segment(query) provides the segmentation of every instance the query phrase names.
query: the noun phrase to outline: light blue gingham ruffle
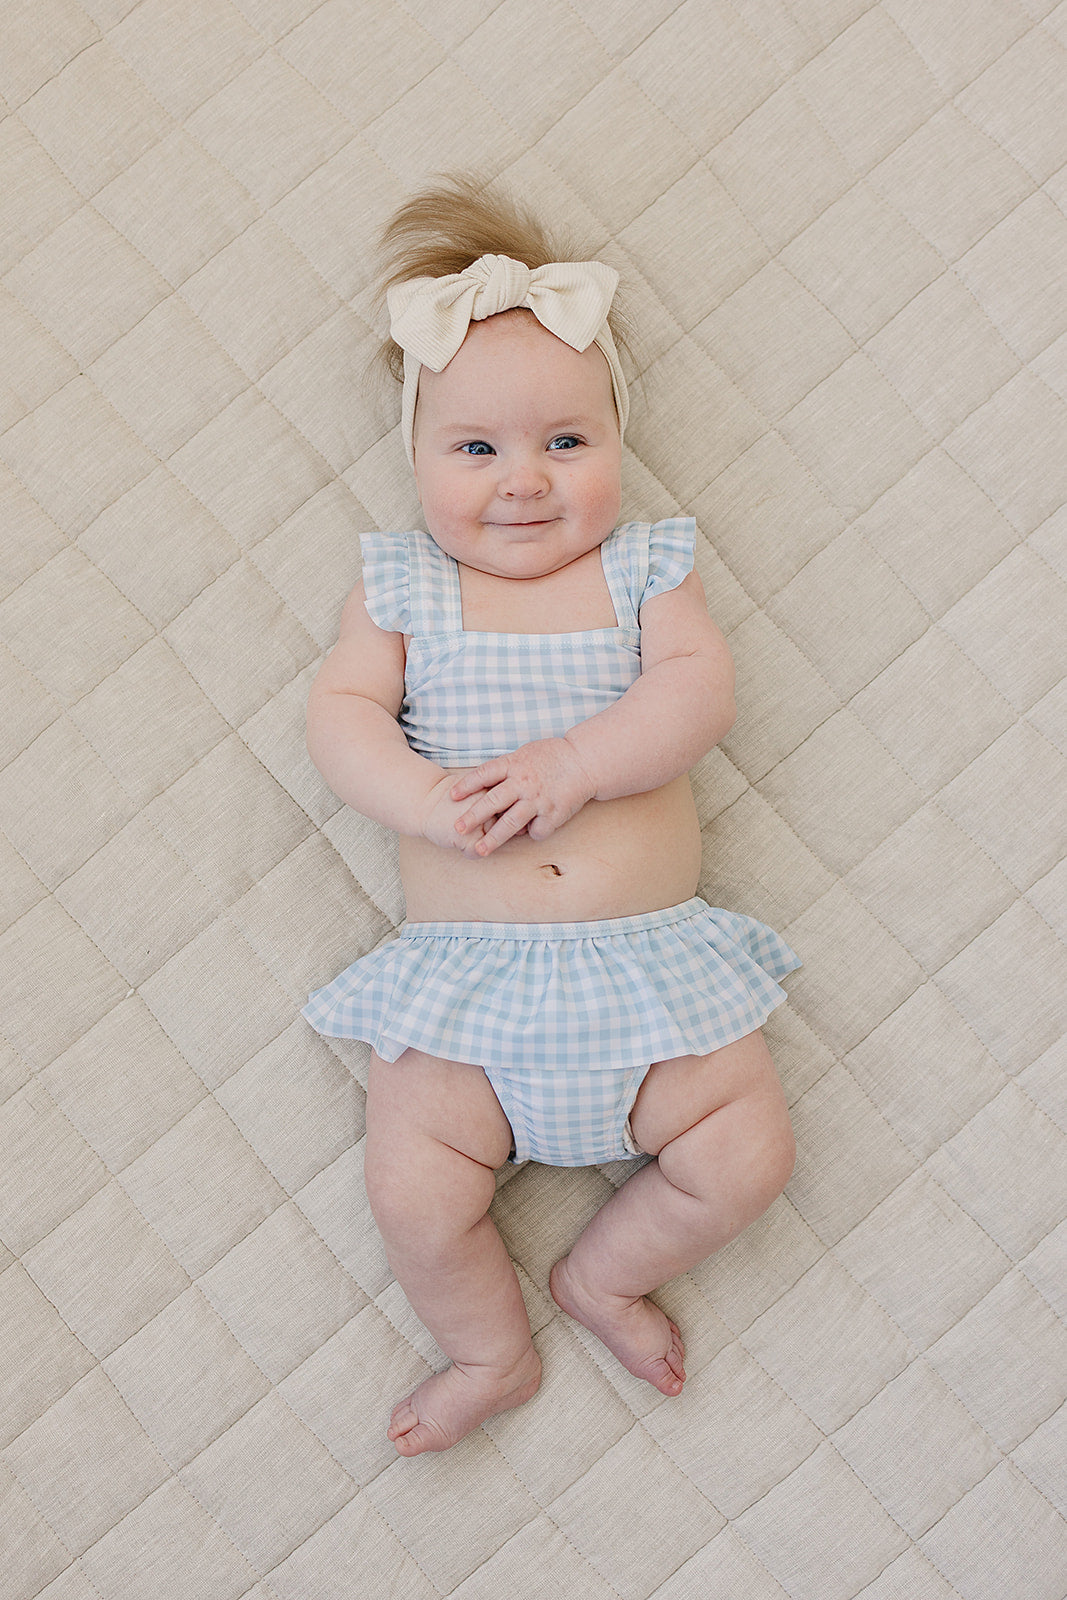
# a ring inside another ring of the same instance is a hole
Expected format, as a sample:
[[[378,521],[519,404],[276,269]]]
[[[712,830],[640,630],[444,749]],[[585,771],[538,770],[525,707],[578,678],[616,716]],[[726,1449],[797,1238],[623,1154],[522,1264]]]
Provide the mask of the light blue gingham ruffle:
[[[303,1014],[321,1034],[367,1040],[384,1060],[396,1060],[408,1046],[445,1059],[504,1069],[618,1069],[689,1054],[705,1054],[752,1032],[786,996],[778,981],[801,961],[777,933],[754,919],[712,907],[696,897],[680,905],[631,917],[565,924],[409,923],[395,940],[359,960],[310,997]]]

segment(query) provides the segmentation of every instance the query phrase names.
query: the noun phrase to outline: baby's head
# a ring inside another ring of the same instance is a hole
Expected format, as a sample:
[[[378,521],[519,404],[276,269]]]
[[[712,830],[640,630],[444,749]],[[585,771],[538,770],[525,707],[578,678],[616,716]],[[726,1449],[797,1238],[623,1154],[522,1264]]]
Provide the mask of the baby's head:
[[[627,410],[627,393],[613,333],[616,272],[599,262],[564,261],[539,225],[507,202],[491,200],[473,180],[457,178],[414,197],[399,210],[383,236],[394,262],[386,282],[394,343],[391,353],[394,374],[404,376],[403,430],[429,532],[443,549],[467,564],[511,577],[541,575],[601,544],[617,520],[620,507],[621,441]]]

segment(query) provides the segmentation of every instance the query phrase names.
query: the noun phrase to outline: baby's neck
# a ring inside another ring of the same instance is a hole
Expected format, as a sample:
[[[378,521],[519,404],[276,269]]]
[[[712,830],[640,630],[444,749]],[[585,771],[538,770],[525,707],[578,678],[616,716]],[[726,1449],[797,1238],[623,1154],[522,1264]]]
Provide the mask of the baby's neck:
[[[459,564],[463,625],[466,631],[543,634],[610,628],[618,625],[603,568],[600,548],[594,549],[557,571],[540,577],[520,579],[504,578]]]

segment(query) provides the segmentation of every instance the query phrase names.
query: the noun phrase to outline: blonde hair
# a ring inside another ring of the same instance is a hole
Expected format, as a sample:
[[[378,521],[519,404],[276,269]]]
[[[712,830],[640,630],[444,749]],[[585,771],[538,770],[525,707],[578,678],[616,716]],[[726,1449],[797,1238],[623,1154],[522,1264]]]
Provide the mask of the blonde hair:
[[[489,194],[485,180],[472,173],[441,174],[436,182],[412,195],[398,209],[382,230],[380,248],[383,264],[379,300],[394,285],[422,276],[438,277],[464,271],[485,254],[505,255],[534,269],[556,261],[587,259],[589,255],[572,241],[549,232],[541,221],[507,194]],[[630,355],[629,323],[616,298],[608,314],[608,325],[622,353]],[[403,352],[391,338],[380,354],[390,374],[400,382],[403,377]]]

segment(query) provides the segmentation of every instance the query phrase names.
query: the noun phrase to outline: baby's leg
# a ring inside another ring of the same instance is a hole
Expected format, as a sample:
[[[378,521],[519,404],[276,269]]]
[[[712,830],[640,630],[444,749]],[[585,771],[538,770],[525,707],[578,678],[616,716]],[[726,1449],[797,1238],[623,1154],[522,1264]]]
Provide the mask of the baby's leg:
[[[537,1391],[540,1370],[518,1281],[501,1239],[487,1214],[495,1189],[494,1169],[508,1159],[512,1131],[482,1069],[439,1060],[410,1049],[394,1064],[372,1057],[367,1104],[366,1181],[369,1198],[392,1268],[411,1305],[453,1365],[430,1378],[394,1409],[388,1433],[402,1456],[448,1448],[490,1416],[524,1402]]]
[[[683,1057],[651,1067],[630,1116],[637,1145],[657,1157],[628,1180],[590,1222],[567,1257],[552,1270],[551,1289],[558,1304],[602,1339],[626,1368],[670,1395],[679,1393],[685,1378],[679,1330],[643,1296],[710,1256],[762,1214],[783,1189],[793,1169],[795,1149],[785,1098],[761,1034],[757,1031],[705,1057]]]

